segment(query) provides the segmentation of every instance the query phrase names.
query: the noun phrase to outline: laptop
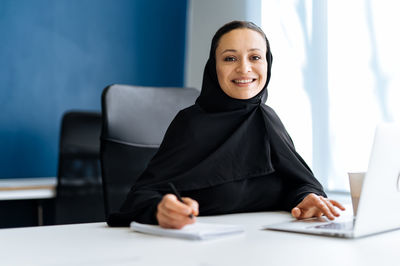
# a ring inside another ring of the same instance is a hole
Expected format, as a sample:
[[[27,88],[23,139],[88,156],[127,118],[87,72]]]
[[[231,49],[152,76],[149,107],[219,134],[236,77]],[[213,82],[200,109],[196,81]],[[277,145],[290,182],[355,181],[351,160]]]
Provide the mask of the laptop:
[[[400,124],[388,123],[384,123],[377,126],[369,162],[368,169],[363,182],[357,213],[357,217],[347,215],[347,217],[340,217],[332,221],[324,217],[296,220],[277,224],[265,226],[265,229],[292,232],[322,235],[349,238],[356,238],[393,230],[400,228]]]

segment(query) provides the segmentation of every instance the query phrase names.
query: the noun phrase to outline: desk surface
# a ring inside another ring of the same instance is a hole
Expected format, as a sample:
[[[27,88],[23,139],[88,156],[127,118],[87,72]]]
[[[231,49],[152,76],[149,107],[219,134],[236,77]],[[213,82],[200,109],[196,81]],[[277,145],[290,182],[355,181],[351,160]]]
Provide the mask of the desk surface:
[[[208,241],[194,241],[161,237],[137,233],[132,231],[128,228],[109,228],[103,223],[51,226],[0,230],[0,237],[1,265],[164,265],[205,266],[238,265],[242,266],[265,265],[277,265],[281,266],[290,265],[360,265],[364,266],[373,265],[398,265],[398,250],[400,246],[400,230],[359,239],[353,240],[262,230],[262,226],[291,219],[290,214],[283,212],[263,212],[259,213],[238,214],[208,217],[199,217],[199,221],[206,222],[240,224],[245,226],[246,234]]]
[[[26,178],[4,179],[0,179],[0,200],[9,200],[32,199],[39,199],[54,198],[56,193],[55,190],[57,182],[57,177],[43,177],[41,178]]]

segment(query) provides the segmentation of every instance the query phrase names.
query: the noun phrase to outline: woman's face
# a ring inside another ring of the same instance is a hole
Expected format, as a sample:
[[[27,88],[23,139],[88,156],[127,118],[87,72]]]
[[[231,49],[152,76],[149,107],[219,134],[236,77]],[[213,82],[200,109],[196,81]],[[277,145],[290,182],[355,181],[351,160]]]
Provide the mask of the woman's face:
[[[216,51],[216,68],[219,84],[223,91],[230,97],[238,99],[248,99],[253,97],[259,93],[263,88],[266,82],[267,75],[266,46],[266,42],[262,35],[251,29],[244,28],[233,30],[223,35],[220,39]]]

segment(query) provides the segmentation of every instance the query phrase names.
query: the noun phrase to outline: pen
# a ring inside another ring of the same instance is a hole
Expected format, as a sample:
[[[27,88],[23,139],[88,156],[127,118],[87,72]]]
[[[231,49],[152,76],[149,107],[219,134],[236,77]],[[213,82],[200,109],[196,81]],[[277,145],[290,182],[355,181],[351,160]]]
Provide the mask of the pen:
[[[176,188],[175,187],[172,182],[170,182],[168,183],[173,193],[174,195],[175,193],[175,195],[179,201],[185,204]],[[191,214],[190,213],[189,218],[193,219],[193,214]]]

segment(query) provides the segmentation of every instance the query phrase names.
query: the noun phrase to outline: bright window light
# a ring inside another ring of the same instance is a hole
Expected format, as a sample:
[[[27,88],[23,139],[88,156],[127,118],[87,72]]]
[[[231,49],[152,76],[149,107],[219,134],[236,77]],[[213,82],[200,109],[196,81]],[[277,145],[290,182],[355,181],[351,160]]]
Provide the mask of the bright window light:
[[[375,127],[381,121],[391,122],[395,121],[400,122],[400,65],[400,39],[395,32],[396,26],[400,24],[400,2],[376,0],[331,1],[323,0],[262,0],[262,26],[270,41],[274,60],[267,104],[275,109],[292,137],[298,151],[312,168],[316,176],[328,190],[349,190],[347,172],[366,171]]]

